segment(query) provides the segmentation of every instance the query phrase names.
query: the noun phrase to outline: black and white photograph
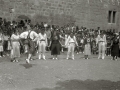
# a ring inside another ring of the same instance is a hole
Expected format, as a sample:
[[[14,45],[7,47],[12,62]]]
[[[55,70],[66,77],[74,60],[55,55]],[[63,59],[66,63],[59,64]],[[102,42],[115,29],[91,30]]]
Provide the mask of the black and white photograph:
[[[0,0],[0,90],[120,90],[120,0]]]

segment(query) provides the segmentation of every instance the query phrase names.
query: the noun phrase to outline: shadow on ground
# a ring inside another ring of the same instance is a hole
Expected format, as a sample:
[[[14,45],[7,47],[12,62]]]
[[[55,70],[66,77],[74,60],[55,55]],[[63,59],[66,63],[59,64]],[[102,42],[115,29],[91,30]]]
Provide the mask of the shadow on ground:
[[[37,64],[18,64],[26,68],[27,69],[29,69],[36,65]]]
[[[114,82],[106,80],[97,80],[99,81],[87,80],[84,81],[80,80],[69,80],[65,81],[61,82],[61,81],[56,83],[56,87],[52,88],[40,88],[42,89],[36,88],[31,90],[120,90],[120,81],[116,82]]]

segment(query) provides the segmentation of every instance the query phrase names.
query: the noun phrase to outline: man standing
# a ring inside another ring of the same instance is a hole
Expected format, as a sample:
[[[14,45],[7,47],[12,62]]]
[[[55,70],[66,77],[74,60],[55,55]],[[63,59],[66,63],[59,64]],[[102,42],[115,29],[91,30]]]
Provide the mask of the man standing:
[[[27,31],[24,32],[20,34],[20,38],[23,38],[28,40],[28,49],[29,47],[28,52],[28,56],[26,60],[26,63],[30,63],[30,60],[33,53],[34,55],[35,47],[34,41],[35,43],[37,36],[38,38],[38,34],[34,31],[32,31],[30,26],[28,24],[27,26]]]
[[[72,58],[74,61],[74,53],[75,45],[78,46],[78,44],[76,40],[76,38],[72,32],[68,37],[67,41],[66,41],[65,45],[66,47],[68,44],[68,48],[67,59],[69,59],[70,52],[72,54]]]
[[[119,59],[120,57],[120,31],[119,33]]]
[[[45,60],[46,60],[45,57],[45,49],[47,45],[47,36],[45,32],[45,29],[43,27],[41,30],[41,33],[38,34],[38,47],[39,51],[38,49],[39,53],[39,59],[41,59],[41,57]]]
[[[97,43],[95,44],[98,44],[99,52],[98,60],[99,59],[104,59],[105,57],[106,44],[106,36],[102,31],[100,35],[98,35],[97,39]]]

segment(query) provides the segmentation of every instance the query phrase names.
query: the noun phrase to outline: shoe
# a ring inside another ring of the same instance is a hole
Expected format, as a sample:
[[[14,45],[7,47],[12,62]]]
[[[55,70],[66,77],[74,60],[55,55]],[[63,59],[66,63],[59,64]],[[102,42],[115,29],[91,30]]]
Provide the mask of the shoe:
[[[43,60],[47,60],[45,58],[45,55],[43,55]]]
[[[14,61],[18,62],[20,61],[16,60]]]
[[[0,57],[2,57],[1,55]]]
[[[68,60],[70,58],[65,58]]]
[[[88,58],[87,57],[87,59],[88,59]]]
[[[29,52],[27,51],[25,51],[25,54]]]
[[[17,61],[15,60],[11,61],[13,62]]]
[[[104,57],[101,58],[104,60]]]
[[[32,59],[31,57],[30,61],[34,60]]]
[[[58,60],[58,58],[55,59]]]
[[[41,55],[39,55],[39,59],[41,59]]]
[[[117,61],[117,59],[114,60]]]
[[[44,55],[43,60],[46,60],[45,56]]]
[[[53,58],[52,58],[53,60],[55,59]]]
[[[100,57],[97,58],[100,59]]]
[[[5,55],[1,56],[4,57],[5,57]]]
[[[30,63],[29,59],[26,59],[26,63],[29,64]]]
[[[74,58],[71,59],[74,60]]]

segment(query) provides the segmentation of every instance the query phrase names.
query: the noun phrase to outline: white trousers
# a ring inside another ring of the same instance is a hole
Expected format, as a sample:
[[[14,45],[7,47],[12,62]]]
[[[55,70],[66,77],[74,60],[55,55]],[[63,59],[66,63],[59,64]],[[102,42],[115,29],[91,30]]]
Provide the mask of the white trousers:
[[[99,57],[97,58],[101,58],[104,59],[105,57],[105,53],[106,47],[105,46],[105,42],[99,42]]]
[[[45,55],[45,51],[46,45],[45,41],[40,41],[38,46],[38,50],[39,54],[40,56],[40,54]]]
[[[72,58],[74,58],[74,55],[75,43],[70,43],[68,47],[67,59],[68,58],[69,58],[71,52]]]

